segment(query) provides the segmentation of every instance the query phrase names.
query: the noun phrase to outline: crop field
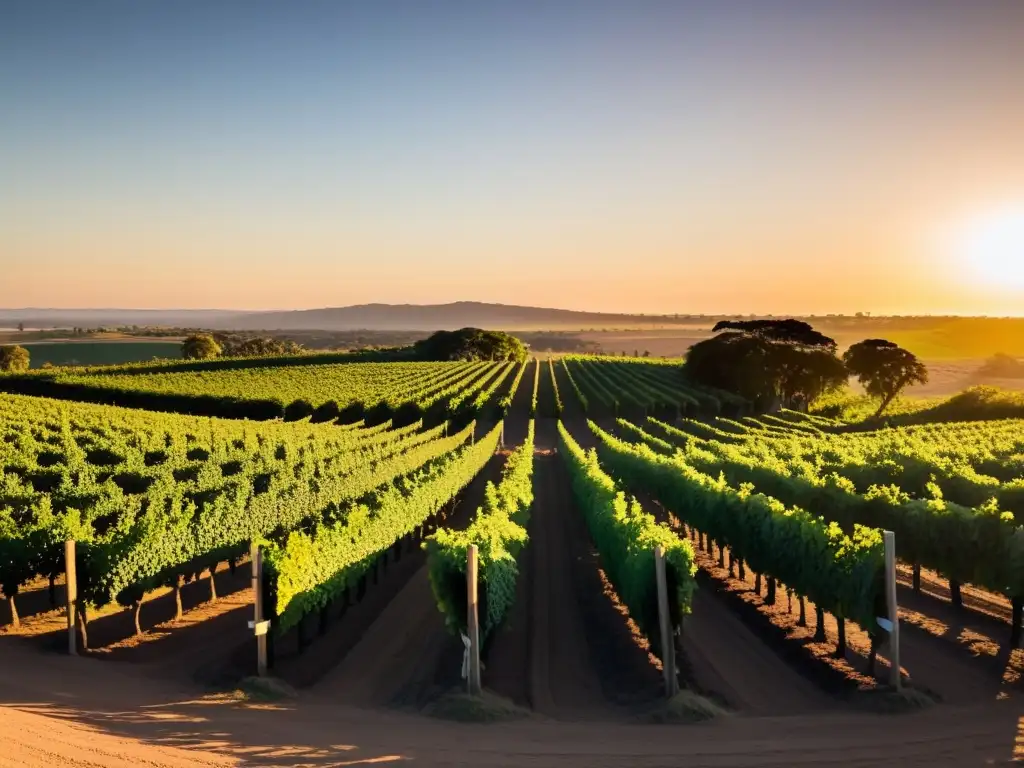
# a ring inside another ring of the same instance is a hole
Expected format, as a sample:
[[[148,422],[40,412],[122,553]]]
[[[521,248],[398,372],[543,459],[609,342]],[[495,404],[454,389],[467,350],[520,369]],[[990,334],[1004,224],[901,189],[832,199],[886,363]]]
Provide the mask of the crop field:
[[[101,370],[9,379],[4,385],[9,391],[194,414],[259,419],[277,418],[298,419],[312,416],[315,421],[343,420],[352,421],[366,417],[382,421],[400,413],[411,419],[432,411],[445,417],[466,410],[472,411],[495,399],[499,392],[506,392],[522,373],[522,364],[509,363],[356,363],[267,367],[244,367],[196,372],[175,369],[108,372]]]
[[[1020,708],[1024,687],[1021,610],[1024,588],[1024,420],[937,421],[878,428],[792,411],[753,415],[737,396],[687,384],[672,361],[572,355],[521,363],[353,363],[167,372],[78,372],[47,380],[55,397],[0,393],[0,656],[45,660],[40,651],[65,647],[65,541],[76,542],[77,639],[84,656],[106,659],[103,669],[131,668],[136,679],[173,677],[179,684],[224,690],[256,674],[255,601],[269,621],[269,673],[317,704],[480,720],[541,718],[555,725],[716,722],[718,739],[753,720],[773,729],[795,714],[828,728],[869,716],[898,759],[931,738],[943,711],[978,712],[978,724]],[[471,632],[467,600],[467,553],[477,552],[483,697],[464,695],[464,640]],[[891,650],[879,618],[887,615],[884,531],[895,532],[902,691],[890,689]],[[655,548],[663,551],[668,614],[660,613]],[[221,404],[223,416],[245,416],[274,403],[258,420],[196,414],[195,404]],[[256,546],[263,566],[258,596],[253,590],[248,553]],[[665,664],[673,658],[679,694],[666,699]],[[887,732],[899,711],[925,709]],[[864,762],[879,758],[865,742]]]
[[[114,365],[150,361],[156,359],[177,359],[181,357],[180,342],[174,341],[150,341],[129,339],[106,341],[60,341],[29,343],[23,344],[30,354],[32,368],[39,368],[48,363],[55,366],[85,366]],[[18,343],[18,338],[12,337],[7,343]]]

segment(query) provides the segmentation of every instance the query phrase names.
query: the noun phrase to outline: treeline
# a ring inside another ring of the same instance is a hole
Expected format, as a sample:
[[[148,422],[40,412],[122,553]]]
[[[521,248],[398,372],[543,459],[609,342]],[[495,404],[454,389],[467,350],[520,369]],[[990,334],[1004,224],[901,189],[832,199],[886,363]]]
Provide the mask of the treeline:
[[[875,418],[907,387],[928,381],[928,370],[912,353],[885,339],[867,339],[851,346],[840,358],[836,341],[814,329],[810,324],[794,319],[779,320],[742,320],[718,322],[712,329],[717,335],[695,344],[688,353],[682,370],[692,382],[724,390],[743,397],[763,412],[786,408],[805,409],[821,396],[844,387],[851,377],[856,377],[870,396],[881,400]]]

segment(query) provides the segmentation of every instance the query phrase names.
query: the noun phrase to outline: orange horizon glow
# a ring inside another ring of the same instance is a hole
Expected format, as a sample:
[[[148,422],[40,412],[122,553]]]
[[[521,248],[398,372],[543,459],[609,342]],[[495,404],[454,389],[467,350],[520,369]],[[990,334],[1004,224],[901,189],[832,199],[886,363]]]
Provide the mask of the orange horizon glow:
[[[160,11],[140,5],[129,14],[100,0],[94,13],[49,13],[24,3],[0,27],[0,99],[13,106],[0,127],[0,307],[304,309],[372,303],[436,304],[464,300],[619,313],[679,314],[941,314],[1007,316],[1024,315],[1024,259],[1023,224],[1003,212],[1024,202],[1024,76],[1019,57],[1024,3],[936,4],[922,0],[880,5],[727,8],[727,4],[608,4],[599,14],[587,5],[551,4],[537,17],[507,8],[351,8],[325,3],[297,16],[270,2],[199,4]]]

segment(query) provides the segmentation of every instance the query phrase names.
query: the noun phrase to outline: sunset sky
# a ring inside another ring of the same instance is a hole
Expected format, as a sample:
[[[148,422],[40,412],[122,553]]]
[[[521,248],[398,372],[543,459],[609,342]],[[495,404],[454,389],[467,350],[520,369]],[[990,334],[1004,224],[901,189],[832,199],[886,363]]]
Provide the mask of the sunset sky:
[[[418,2],[25,1],[5,4],[0,22],[0,307],[146,307],[305,308],[373,302],[426,303],[471,300],[625,312],[825,312],[1024,314],[1024,1],[911,0],[699,2]]]

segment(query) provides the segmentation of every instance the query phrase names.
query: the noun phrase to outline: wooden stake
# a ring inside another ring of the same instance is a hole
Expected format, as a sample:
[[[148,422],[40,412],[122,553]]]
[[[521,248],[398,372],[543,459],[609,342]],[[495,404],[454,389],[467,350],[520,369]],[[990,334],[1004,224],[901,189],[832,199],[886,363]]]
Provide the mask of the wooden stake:
[[[892,626],[889,636],[890,684],[898,691],[902,684],[900,658],[899,623],[897,597],[895,534],[890,531],[883,531],[884,548],[885,552],[886,588],[888,619]]]
[[[176,577],[174,589],[175,605],[175,620],[178,621],[182,620],[183,616],[183,608],[181,594],[182,589],[185,583],[185,579],[184,574],[180,573]]]
[[[215,579],[217,566],[216,562],[209,567],[209,587],[210,591],[209,602],[216,603],[218,598]]]
[[[963,608],[963,603],[960,582],[950,579],[949,584],[952,605],[957,608]]]
[[[479,635],[478,600],[478,552],[477,545],[469,545],[467,553],[467,622],[470,641],[469,659],[468,691],[470,695],[481,695],[481,683]]]
[[[1013,650],[1021,647],[1022,630],[1024,632],[1024,600],[1018,596],[1011,599],[1011,631],[1010,648]]]
[[[655,548],[655,563],[661,638],[663,674],[665,683],[666,697],[671,698],[679,692],[676,672],[674,640],[669,609],[668,591],[666,569],[663,546],[659,545]]]
[[[77,585],[75,541],[70,540],[65,542],[66,597],[66,613],[68,637],[68,653],[73,656],[78,655],[77,648],[77,631],[75,611],[77,596]]]
[[[264,613],[263,598],[263,569],[262,554],[257,544],[252,542],[250,551],[251,563],[252,585],[254,593],[254,627],[257,643],[257,670],[258,676],[263,677],[267,675],[268,663],[266,624],[263,618]]]

